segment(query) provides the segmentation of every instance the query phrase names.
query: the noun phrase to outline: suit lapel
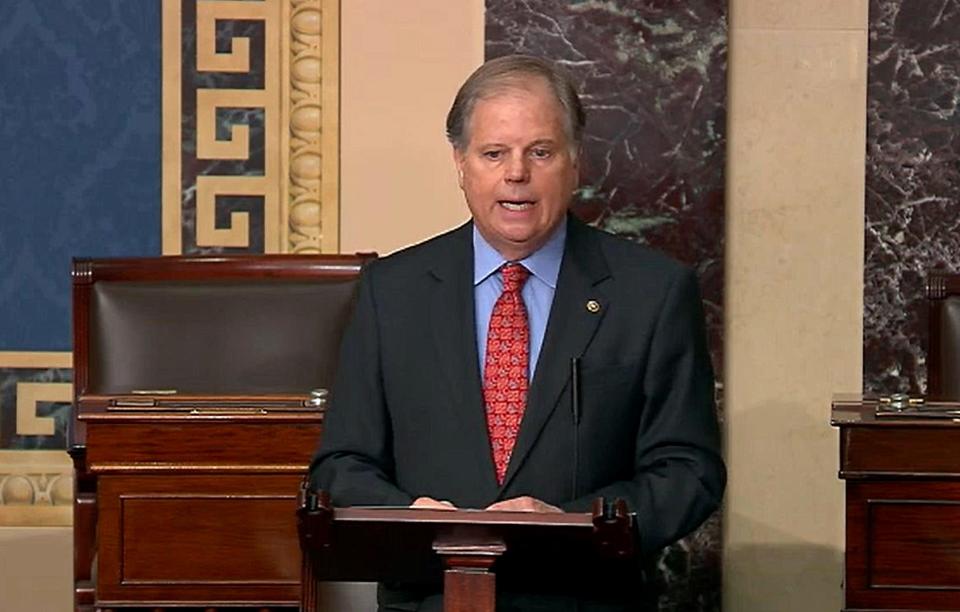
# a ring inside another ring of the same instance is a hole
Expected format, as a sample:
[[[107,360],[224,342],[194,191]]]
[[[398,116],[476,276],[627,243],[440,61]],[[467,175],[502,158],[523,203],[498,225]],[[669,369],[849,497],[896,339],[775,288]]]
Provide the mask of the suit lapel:
[[[476,457],[480,477],[477,481],[483,490],[481,498],[493,498],[497,489],[493,460],[490,450],[479,369],[475,318],[473,269],[472,223],[467,223],[452,234],[453,245],[450,256],[439,262],[429,271],[436,281],[430,297],[430,323],[437,357],[452,394],[447,409],[454,413],[453,418],[461,428],[461,440],[468,448],[467,456]]]
[[[568,223],[568,232],[566,245],[543,344],[530,388],[525,412],[503,486],[507,486],[526,458],[558,403],[570,377],[571,358],[582,356],[594,335],[610,303],[602,290],[602,283],[610,274],[598,241],[589,228],[571,216]],[[590,301],[596,302],[600,308],[587,308]]]

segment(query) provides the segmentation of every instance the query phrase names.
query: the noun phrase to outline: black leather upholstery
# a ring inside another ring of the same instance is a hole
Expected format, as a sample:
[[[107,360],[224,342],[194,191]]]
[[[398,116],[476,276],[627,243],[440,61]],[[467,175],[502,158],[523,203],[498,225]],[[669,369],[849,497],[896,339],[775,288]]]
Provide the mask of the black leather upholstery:
[[[307,391],[332,384],[339,342],[354,299],[356,279],[339,279],[309,282],[270,280],[215,282],[102,282],[94,285],[91,304],[90,393],[123,394],[135,389],[174,389],[181,393],[254,394]]]
[[[928,308],[927,377],[928,382],[926,394],[932,398],[956,400],[960,399],[960,275],[943,270],[933,270],[926,279],[926,293]]]
[[[76,395],[125,395],[137,390],[170,390],[189,395],[240,395],[307,394],[311,389],[331,387],[334,378],[341,338],[355,301],[361,266],[376,256],[370,255],[287,255],[185,256],[127,259],[74,260],[74,362]]]
[[[938,325],[940,338],[939,349],[939,357],[930,366],[939,368],[940,380],[940,393],[943,397],[960,398],[960,295],[950,295],[942,301]]]

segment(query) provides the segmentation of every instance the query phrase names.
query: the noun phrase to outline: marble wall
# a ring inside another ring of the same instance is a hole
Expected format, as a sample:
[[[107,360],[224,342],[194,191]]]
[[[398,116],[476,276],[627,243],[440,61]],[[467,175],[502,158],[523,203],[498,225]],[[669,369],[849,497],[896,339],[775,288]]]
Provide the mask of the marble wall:
[[[608,230],[648,244],[696,267],[699,274],[713,343],[714,362],[721,379],[721,332],[722,322],[726,64],[726,0],[697,0],[680,4],[643,0],[612,2],[579,2],[567,0],[486,0],[486,58],[523,52],[555,59],[577,78],[588,113],[582,186],[574,210],[582,218]]]
[[[694,0],[682,3],[667,3],[651,0],[608,2],[560,0],[486,0],[486,58],[516,53],[546,56],[563,64],[576,78],[588,113],[584,150],[582,185],[573,209],[582,218],[605,229],[659,249],[695,267],[700,278],[718,381],[722,379],[725,123],[726,95],[727,8],[725,0]],[[716,516],[695,534],[665,551],[659,562],[663,610],[717,610],[720,602],[720,520]]]
[[[927,272],[936,267],[960,272],[960,111],[960,4],[957,0],[917,1],[906,0],[871,0],[867,118],[868,122],[865,233],[864,346],[864,387],[867,391],[887,393],[898,390],[921,391],[925,389],[926,313],[923,285]]]

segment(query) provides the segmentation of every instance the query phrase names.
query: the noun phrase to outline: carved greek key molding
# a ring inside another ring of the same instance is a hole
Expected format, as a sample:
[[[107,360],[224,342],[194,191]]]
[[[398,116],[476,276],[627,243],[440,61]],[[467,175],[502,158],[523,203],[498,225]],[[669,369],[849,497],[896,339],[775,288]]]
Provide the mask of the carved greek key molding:
[[[169,254],[231,250],[253,252],[337,252],[339,245],[338,123],[339,75],[339,0],[195,0],[195,14],[185,14],[185,0],[164,0],[163,65],[164,110],[163,199],[163,252]],[[184,66],[196,66],[196,74],[184,74]],[[185,62],[184,52],[195,56]]]
[[[56,383],[16,382],[16,435],[36,435],[49,436],[55,434],[55,426],[53,418],[37,416],[37,404],[42,401],[64,403],[71,403],[73,392],[72,383]]]
[[[48,351],[0,351],[0,368],[72,368],[73,361],[71,352]],[[91,274],[89,266],[84,266],[87,275]]]

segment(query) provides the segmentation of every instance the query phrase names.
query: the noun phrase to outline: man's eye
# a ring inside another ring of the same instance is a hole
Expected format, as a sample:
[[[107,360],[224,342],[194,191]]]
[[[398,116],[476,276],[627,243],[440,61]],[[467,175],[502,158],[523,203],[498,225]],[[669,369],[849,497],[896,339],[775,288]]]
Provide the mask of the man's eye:
[[[483,153],[483,156],[491,160],[495,160],[500,159],[501,155],[501,151],[487,151]]]
[[[532,156],[537,159],[548,159],[551,155],[551,151],[548,149],[533,149],[531,152]]]

